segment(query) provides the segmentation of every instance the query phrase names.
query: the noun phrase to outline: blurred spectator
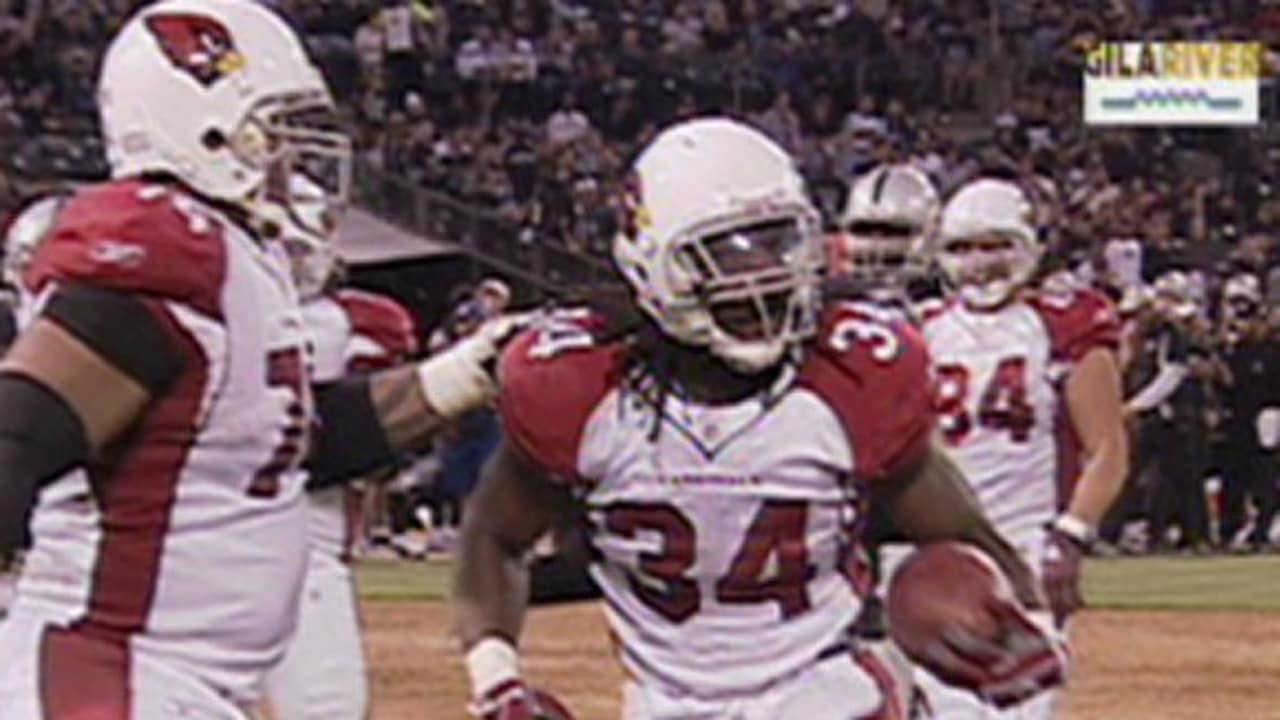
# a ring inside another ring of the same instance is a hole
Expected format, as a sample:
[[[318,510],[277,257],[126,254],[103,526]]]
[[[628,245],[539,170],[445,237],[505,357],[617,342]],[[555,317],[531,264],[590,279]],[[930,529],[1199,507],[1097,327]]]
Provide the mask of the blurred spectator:
[[[475,295],[476,299],[482,306],[484,318],[490,318],[495,317],[505,312],[511,301],[511,291],[509,286],[500,279],[490,277],[482,281],[477,288]]]
[[[570,93],[565,93],[557,110],[551,114],[547,121],[546,134],[548,141],[555,146],[564,146],[584,138],[592,129],[591,120],[578,108],[576,98]]]
[[[1233,542],[1246,525],[1246,503],[1251,501],[1255,511],[1252,530],[1241,541],[1243,548],[1261,548],[1270,544],[1268,535],[1277,510],[1277,463],[1274,447],[1263,447],[1258,432],[1258,415],[1269,408],[1280,408],[1280,338],[1271,331],[1262,312],[1261,297],[1256,281],[1250,276],[1236,276],[1224,291],[1224,316],[1227,320],[1224,354],[1225,370],[1223,385],[1225,420],[1225,451],[1223,457],[1223,502],[1221,522],[1222,543]]]
[[[387,100],[391,108],[400,108],[407,92],[422,89],[422,65],[428,46],[425,18],[429,17],[420,3],[415,0],[384,0],[383,7],[378,17],[383,39],[383,63]]]

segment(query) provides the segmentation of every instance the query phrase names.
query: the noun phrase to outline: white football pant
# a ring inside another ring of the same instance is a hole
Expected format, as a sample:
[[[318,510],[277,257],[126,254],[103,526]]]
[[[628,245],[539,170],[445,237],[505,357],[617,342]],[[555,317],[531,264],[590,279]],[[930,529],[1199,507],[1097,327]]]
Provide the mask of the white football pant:
[[[800,672],[759,692],[724,698],[698,698],[653,685],[642,685],[630,680],[624,687],[623,720],[900,720],[903,716],[898,705],[896,683],[891,670],[872,654],[843,651],[814,663]]]
[[[268,675],[266,687],[267,702],[277,720],[364,720],[367,714],[368,695],[366,670],[354,584],[351,570],[339,558],[312,551],[305,581],[298,626],[284,660]]]

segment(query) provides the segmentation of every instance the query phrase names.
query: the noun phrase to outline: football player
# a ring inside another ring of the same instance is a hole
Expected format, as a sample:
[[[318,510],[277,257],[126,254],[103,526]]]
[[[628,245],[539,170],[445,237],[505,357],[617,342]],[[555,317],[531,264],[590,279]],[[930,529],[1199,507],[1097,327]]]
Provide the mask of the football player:
[[[1119,315],[1101,294],[1068,286],[1056,293],[1030,287],[1041,251],[1031,202],[1015,183],[982,178],[962,186],[944,205],[933,253],[951,291],[948,303],[924,317],[922,331],[934,360],[938,386],[937,409],[944,442],[993,524],[1043,578],[1056,621],[1061,625],[1082,605],[1079,582],[1081,560],[1103,515],[1121,490],[1127,470],[1128,454],[1117,352],[1120,335]],[[923,683],[938,719],[955,720],[1000,717],[1038,719],[1052,716],[1052,692],[1001,716],[972,697],[927,678]],[[1083,465],[1071,456],[1082,450]]]
[[[912,292],[929,277],[929,268],[925,245],[936,227],[941,201],[932,180],[921,170],[909,164],[880,165],[852,182],[829,260],[828,294],[875,304],[880,309],[913,324],[931,300],[917,299]],[[883,603],[891,570],[914,550],[912,546],[902,543],[889,518],[877,507],[873,507],[866,525],[864,541],[874,590],[865,597],[853,630],[872,652],[876,652],[900,677],[901,702],[912,714],[920,703],[909,661],[888,639]]]
[[[455,584],[456,611],[473,691],[472,713],[481,718],[565,717],[563,705],[522,682],[516,648],[526,606],[526,552],[548,530],[584,512],[609,620],[626,673],[623,716],[630,719],[702,717],[795,720],[901,717],[889,672],[848,638],[864,580],[857,543],[860,508],[868,496],[891,506],[898,526],[917,539],[959,538],[986,550],[1013,580],[1019,600],[991,598],[1012,643],[993,647],[989,664],[972,657],[974,637],[961,632],[937,641],[939,667],[982,695],[1007,703],[1061,679],[1062,647],[1050,634],[1032,624],[1023,607],[1042,607],[1032,571],[985,521],[954,468],[931,443],[933,430],[927,350],[912,328],[864,307],[846,304],[818,313],[817,286],[822,253],[817,218],[789,156],[765,136],[733,121],[712,118],[687,121],[662,132],[637,159],[614,255],[644,320],[609,339],[592,311],[566,313],[512,342],[499,365],[505,439],[471,499],[464,523]]]
[[[37,309],[0,365],[0,551],[13,548],[29,524],[32,540],[13,605],[0,630],[0,716],[8,720],[78,717],[142,720],[181,717],[238,720],[257,698],[264,673],[279,660],[294,626],[308,557],[303,482],[336,483],[392,461],[397,451],[421,444],[447,419],[489,400],[494,386],[485,366],[494,359],[508,323],[494,323],[431,362],[313,387],[305,375],[307,339],[297,294],[279,238],[279,218],[299,215],[289,179],[300,172],[324,190],[327,206],[342,207],[349,173],[349,142],[327,122],[334,109],[328,88],[289,26],[261,4],[236,0],[169,0],[145,6],[120,29],[103,60],[99,85],[100,112],[113,180],[81,189],[62,207],[24,275]]]
[[[283,661],[267,677],[266,696],[274,717],[284,720],[362,719],[368,715],[367,675],[361,638],[354,580],[349,564],[361,519],[363,493],[357,484],[315,490],[307,495],[310,553],[297,628]],[[332,383],[350,375],[393,367],[413,357],[417,351],[417,336],[411,315],[392,299],[352,289],[340,289],[342,269],[328,233],[314,234],[295,223],[285,221],[282,240],[288,254],[302,303],[303,318],[313,351],[309,373],[313,383]],[[321,206],[304,203],[298,215],[312,214],[308,226],[328,228],[331,223],[316,215]],[[315,196],[304,178],[293,180]]]
[[[880,165],[852,182],[840,221],[840,232],[833,237],[829,248],[828,271],[839,294],[878,303],[888,309],[898,308],[909,316],[914,315],[910,295],[911,285],[926,278],[928,267],[923,246],[936,226],[940,204],[938,193],[929,177],[922,171],[909,164]]]

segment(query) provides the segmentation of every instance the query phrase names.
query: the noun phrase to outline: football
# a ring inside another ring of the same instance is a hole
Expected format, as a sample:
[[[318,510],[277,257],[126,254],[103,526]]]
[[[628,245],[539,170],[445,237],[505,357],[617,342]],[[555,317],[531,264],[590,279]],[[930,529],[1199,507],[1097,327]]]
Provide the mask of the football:
[[[992,560],[971,545],[955,542],[941,542],[923,546],[905,561],[891,579],[887,600],[888,625],[891,637],[906,654],[921,664],[930,665],[928,652],[929,646],[953,629],[966,629],[978,637],[995,640],[1001,633],[999,622],[990,611],[991,599],[1012,593],[1005,577]]]

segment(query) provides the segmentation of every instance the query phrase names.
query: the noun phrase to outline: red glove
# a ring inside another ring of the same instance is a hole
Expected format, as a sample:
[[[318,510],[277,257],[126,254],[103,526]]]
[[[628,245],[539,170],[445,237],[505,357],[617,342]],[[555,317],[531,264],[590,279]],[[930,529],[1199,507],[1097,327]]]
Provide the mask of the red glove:
[[[513,679],[494,687],[483,696],[474,700],[468,708],[471,714],[483,720],[576,720],[563,703],[546,692],[528,687],[520,679]]]
[[[1000,628],[999,637],[995,639],[984,638],[967,629],[957,627],[929,648],[928,669],[946,683],[971,690],[996,707],[1002,708],[1018,704],[1047,689],[1060,685],[1065,681],[1069,660],[1069,650],[1064,640],[1050,628],[1039,625],[1012,599],[996,598],[989,609]]]
[[[1044,584],[1049,603],[1057,626],[1062,627],[1070,616],[1085,606],[1080,587],[1081,570],[1084,554],[1093,538],[1093,533],[1088,524],[1071,515],[1065,514],[1055,519],[1046,529],[1048,534],[1042,568]]]

